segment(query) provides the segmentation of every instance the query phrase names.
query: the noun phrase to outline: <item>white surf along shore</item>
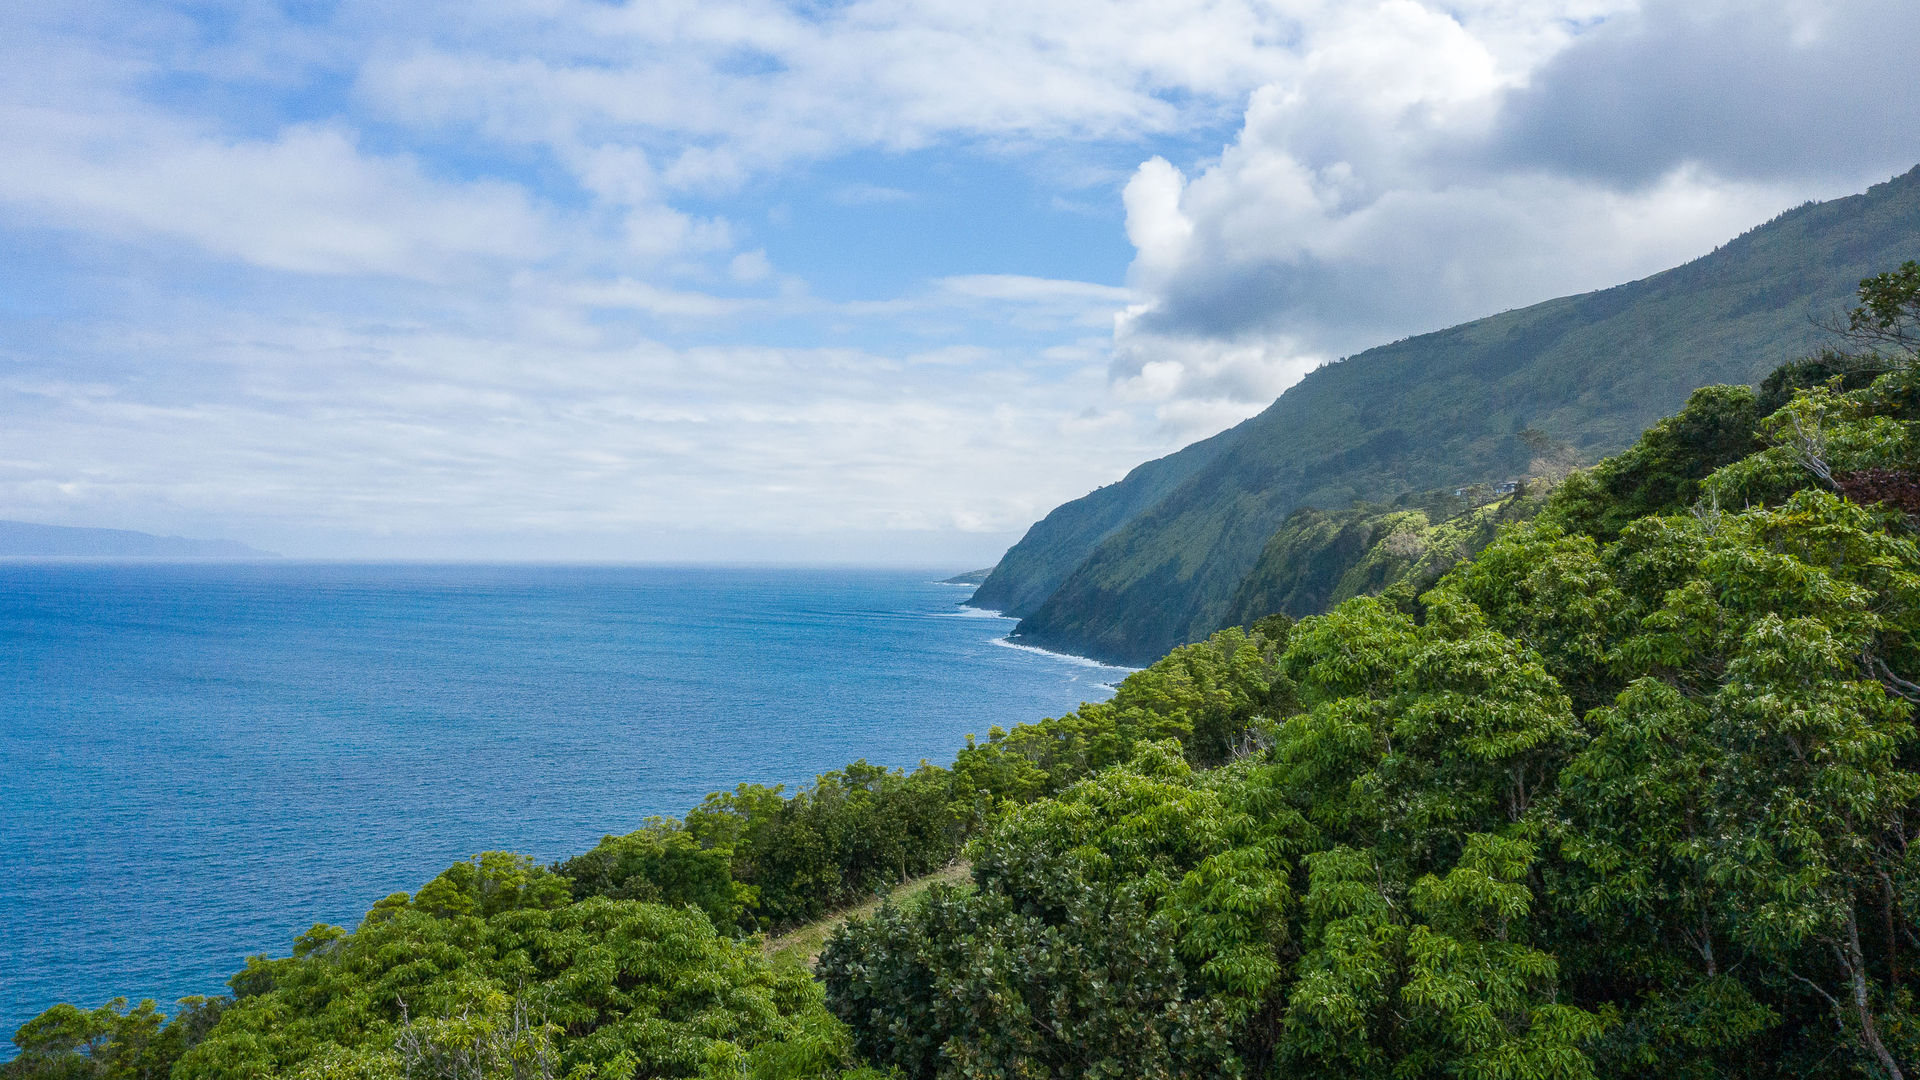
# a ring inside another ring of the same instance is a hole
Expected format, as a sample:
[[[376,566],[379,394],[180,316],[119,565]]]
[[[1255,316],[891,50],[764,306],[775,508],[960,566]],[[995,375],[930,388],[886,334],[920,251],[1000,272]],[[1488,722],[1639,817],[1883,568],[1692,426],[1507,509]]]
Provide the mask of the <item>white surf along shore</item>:
[[[1014,641],[1008,636],[992,639],[994,645],[1043,656],[1073,665],[1112,673],[1111,683],[1102,682],[1111,688],[1127,675],[1143,669],[1103,662],[1089,657]],[[976,606],[961,600],[956,606],[955,617],[1005,620],[1011,624],[1018,621],[1002,611]],[[947,580],[932,583],[960,588],[977,589],[977,584]]]
[[[1017,642],[1006,636],[991,640],[994,645],[1047,657],[1074,665],[1112,673],[1113,683],[1142,668],[1111,664],[1080,655]],[[1001,619],[1010,622],[1018,621],[1002,612],[961,603],[959,607],[960,617]]]

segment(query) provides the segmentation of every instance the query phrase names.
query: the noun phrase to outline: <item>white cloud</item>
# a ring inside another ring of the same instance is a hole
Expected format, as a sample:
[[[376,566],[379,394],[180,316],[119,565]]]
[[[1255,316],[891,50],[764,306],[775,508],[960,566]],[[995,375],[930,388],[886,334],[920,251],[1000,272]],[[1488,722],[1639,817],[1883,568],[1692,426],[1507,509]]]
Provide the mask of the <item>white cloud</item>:
[[[729,262],[729,274],[736,282],[751,283],[763,280],[772,275],[773,267],[764,250],[758,249],[750,251],[742,252],[734,256]]]
[[[1110,479],[1111,461],[1149,451],[1127,427],[1083,427],[1071,447],[1054,436],[1100,388],[1097,366],[1063,378],[1027,374],[1020,354],[978,349],[919,356],[854,350],[745,347],[670,348],[643,338],[610,338],[590,347],[497,322],[470,332],[323,321],[300,324],[235,316],[222,331],[143,336],[143,360],[179,373],[166,388],[126,379],[104,385],[43,374],[0,374],[0,408],[17,420],[0,431],[0,498],[16,515],[58,520],[170,523],[247,517],[256,538],[302,550],[284,539],[350,528],[362,545],[376,525],[387,552],[429,554],[451,526],[474,533],[561,537],[550,558],[591,548],[594,536],[643,538],[654,531],[759,535],[1017,530],[1056,501]],[[1046,483],[1034,483],[1032,460],[1049,459]],[[111,353],[122,342],[102,338],[93,346]]]
[[[1190,335],[1165,335],[1133,329],[1132,322],[1144,308],[1139,305],[1118,317],[1111,364],[1112,391],[1117,400],[1151,408],[1161,429],[1184,442],[1211,434],[1259,412],[1297,380],[1331,358],[1282,335],[1227,339]]]
[[[1508,104],[1499,149],[1517,163],[1539,165],[1605,182],[1645,183],[1689,162],[1723,176],[1784,180],[1823,176],[1845,185],[1911,168],[1920,151],[1920,79],[1914,78],[1914,57],[1920,54],[1920,9],[1908,0],[1705,2],[1652,1],[1635,17],[1600,26],[1549,61]]]
[[[1132,292],[1127,288],[1077,281],[1008,274],[977,274],[944,277],[936,283],[939,294],[956,298],[1052,306],[1065,305],[1104,313],[1132,298]]]
[[[245,12],[210,33],[188,15],[135,7],[113,15],[85,4],[55,0],[4,16],[0,58],[0,126],[12,153],[0,200],[67,227],[119,235],[139,231],[184,239],[216,254],[288,271],[440,275],[475,258],[534,259],[557,252],[573,263],[610,262],[622,273],[678,274],[715,256],[723,269],[747,237],[723,217],[685,209],[790,165],[865,148],[906,149],[948,141],[1134,139],[1229,115],[1243,92],[1270,72],[1295,28],[1297,11],[1247,0],[1028,3],[870,0],[818,10],[757,0],[676,0],[608,5],[597,0],[504,0],[480,4],[340,5],[319,23]],[[276,106],[197,116],[147,100],[155,79],[185,75],[270,100],[324,78],[353,87],[332,114],[259,128]],[[385,121],[461,165],[449,175],[402,149],[367,150],[359,130]],[[593,204],[573,207],[527,175],[556,165]],[[841,201],[902,201],[904,189],[859,182],[834,193]]]
[[[1186,259],[1195,224],[1182,210],[1181,199],[1187,179],[1164,158],[1155,157],[1142,164],[1123,190],[1127,234],[1137,253],[1135,265],[1136,276],[1153,282],[1178,268]]]
[[[833,193],[833,200],[842,205],[857,206],[908,202],[914,198],[911,193],[901,189],[865,183],[856,183],[842,186]]]
[[[1241,94],[1273,74],[1301,20],[1322,6],[1314,0],[1269,4],[1240,0],[1023,3],[1016,0],[872,1],[801,10],[752,0],[606,5],[572,0],[426,9],[409,24],[422,31],[406,43],[371,56],[358,75],[362,98],[399,121],[428,128],[468,128],[504,141],[556,147],[603,138],[673,148],[666,178],[680,188],[724,186],[790,162],[866,147],[907,150],[947,138],[1102,139],[1167,132],[1236,105]],[[855,187],[848,196],[887,194]]]
[[[1110,327],[1116,312],[1137,295],[1131,289],[1081,281],[998,274],[960,275],[937,278],[920,291],[881,301],[828,301],[799,290],[784,290],[773,296],[730,296],[692,289],[667,288],[634,278],[552,279],[529,274],[518,277],[517,287],[545,303],[588,310],[624,310],[679,320],[738,320],[744,317],[768,319],[820,316],[897,320],[925,314],[1004,319],[1026,327]],[[772,265],[761,250],[737,254],[729,263],[729,276],[736,285],[755,286],[772,277]]]
[[[715,319],[735,317],[755,306],[755,301],[719,296],[704,292],[663,288],[647,282],[624,278],[610,281],[598,280],[583,281],[556,289],[549,295],[560,302],[593,309],[623,309],[650,315],[681,319]]]
[[[1702,62],[1756,80],[1782,51],[1877,52],[1864,41],[1871,20],[1897,41],[1920,36],[1920,8],[1898,13],[1879,3],[1834,19],[1787,0],[1767,5],[1650,3],[1644,9],[1612,10],[1604,3],[1429,6],[1407,0],[1332,8],[1312,21],[1284,74],[1251,93],[1240,133],[1217,159],[1200,162],[1190,178],[1158,156],[1141,165],[1124,191],[1128,233],[1136,249],[1130,280],[1144,296],[1116,324],[1113,373],[1118,391],[1172,415],[1197,402],[1225,422],[1255,411],[1318,363],[1374,344],[1552,297],[1618,283],[1681,263],[1805,198],[1841,194],[1883,176],[1885,154],[1865,142],[1852,157],[1776,167],[1786,149],[1741,126],[1761,113],[1795,116],[1809,108],[1869,124],[1878,106],[1839,81],[1821,87],[1793,77],[1730,102],[1716,75],[1689,76],[1688,34],[1720,35]],[[1631,143],[1606,152],[1621,168],[1604,175],[1582,166],[1588,138]],[[1890,67],[1879,78],[1896,100],[1920,99],[1911,77]],[[1676,140],[1660,117],[1720,133]],[[1753,168],[1721,149],[1726,139],[1751,143]],[[1625,89],[1635,78],[1663,88],[1659,100]],[[1633,116],[1603,119],[1622,102]]]
[[[0,200],[31,212],[36,218],[115,232],[157,234],[185,240],[209,251],[271,268],[310,272],[443,276],[467,258],[530,260],[546,254],[555,238],[549,224],[518,188],[494,182],[447,182],[428,177],[409,157],[365,155],[350,133],[332,127],[291,127],[269,139],[229,140],[194,134],[160,115],[132,110],[101,115],[14,106],[0,111],[9,157],[0,174]]]

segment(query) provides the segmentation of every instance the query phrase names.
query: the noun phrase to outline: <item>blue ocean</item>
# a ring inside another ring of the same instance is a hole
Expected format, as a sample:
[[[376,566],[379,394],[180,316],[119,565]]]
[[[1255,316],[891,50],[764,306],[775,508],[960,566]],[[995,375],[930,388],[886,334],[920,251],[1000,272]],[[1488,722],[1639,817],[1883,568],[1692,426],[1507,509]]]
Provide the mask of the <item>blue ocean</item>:
[[[551,861],[742,781],[796,785],[856,758],[895,767],[948,762],[967,734],[1065,712],[1108,695],[1124,670],[1005,645],[1011,621],[957,607],[969,591],[904,571],[270,564],[123,565],[0,563],[0,945],[0,1039],[51,1003],[217,993],[249,953],[285,954],[294,935],[316,922],[351,925],[380,896],[416,888],[450,863],[485,849],[513,850]]]

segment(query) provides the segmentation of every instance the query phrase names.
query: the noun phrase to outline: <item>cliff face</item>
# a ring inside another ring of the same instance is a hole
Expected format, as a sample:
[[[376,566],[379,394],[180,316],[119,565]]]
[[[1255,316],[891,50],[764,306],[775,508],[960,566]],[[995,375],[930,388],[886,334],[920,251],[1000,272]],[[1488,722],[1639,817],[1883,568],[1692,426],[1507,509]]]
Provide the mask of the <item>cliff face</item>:
[[[1208,465],[1230,441],[1231,430],[1135,468],[1123,479],[1054,509],[1007,552],[967,603],[1022,618],[1032,614],[1092,552],[1098,544]]]
[[[1793,210],[1691,263],[1627,285],[1551,301],[1366,351],[1310,374],[1259,415],[1218,436],[1138,468],[1123,481],[1056,509],[1011,550],[972,601],[1023,617],[1016,634],[1030,644],[1139,664],[1239,619],[1236,596],[1276,529],[1300,506],[1341,509],[1360,499],[1385,502],[1403,494],[1518,476],[1531,458],[1522,431],[1540,431],[1591,459],[1625,448],[1652,421],[1677,409],[1695,387],[1711,383],[1755,383],[1781,363],[1815,348],[1825,337],[1815,322],[1847,309],[1861,278],[1920,256],[1920,168],[1859,195]]]

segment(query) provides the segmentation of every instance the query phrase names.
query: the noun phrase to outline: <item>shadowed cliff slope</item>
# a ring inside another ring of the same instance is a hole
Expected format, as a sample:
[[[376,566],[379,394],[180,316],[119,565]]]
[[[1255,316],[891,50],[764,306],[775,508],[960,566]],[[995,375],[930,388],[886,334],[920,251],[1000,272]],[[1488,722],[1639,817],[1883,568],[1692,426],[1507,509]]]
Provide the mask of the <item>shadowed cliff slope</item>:
[[[1235,433],[1232,429],[1135,468],[1123,479],[1056,508],[1030,530],[1002,559],[967,603],[1022,618],[1033,613],[1082,562],[1095,544],[1145,511],[1212,461]]]

